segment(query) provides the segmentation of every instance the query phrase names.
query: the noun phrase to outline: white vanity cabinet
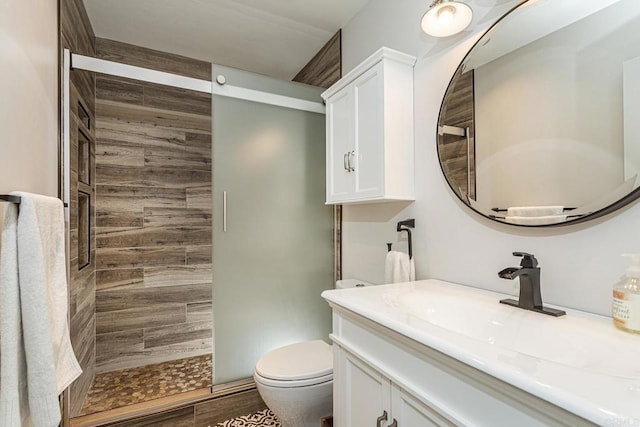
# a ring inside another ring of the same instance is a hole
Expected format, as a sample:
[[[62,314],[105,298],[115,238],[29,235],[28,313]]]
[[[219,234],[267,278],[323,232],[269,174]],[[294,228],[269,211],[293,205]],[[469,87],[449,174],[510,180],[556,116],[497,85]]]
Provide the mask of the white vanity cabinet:
[[[558,426],[573,427],[595,425],[588,421],[546,401],[469,366],[453,358],[331,302],[333,313],[334,384],[333,413],[335,427],[419,427],[439,426],[534,427]]]
[[[321,94],[326,103],[327,175],[327,204],[339,204],[402,200],[414,200],[414,152],[413,73],[414,57],[386,48],[382,48]]]
[[[334,385],[334,424],[339,426],[414,427],[453,426],[454,424],[436,411],[418,400],[375,369],[358,359],[358,357],[337,346],[335,350],[335,365],[342,375],[335,376]]]

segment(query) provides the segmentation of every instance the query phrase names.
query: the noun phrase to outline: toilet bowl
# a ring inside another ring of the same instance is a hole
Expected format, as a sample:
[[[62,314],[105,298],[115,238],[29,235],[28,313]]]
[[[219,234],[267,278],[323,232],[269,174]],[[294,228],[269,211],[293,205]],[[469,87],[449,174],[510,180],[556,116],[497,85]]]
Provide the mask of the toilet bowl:
[[[297,343],[276,349],[266,354],[257,362],[254,374],[254,379],[259,393],[267,405],[281,421],[283,427],[319,427],[321,418],[332,415],[333,359],[331,347],[323,341],[316,340],[307,342]]]
[[[254,378],[257,389],[266,404],[282,423],[282,427],[319,427],[321,418],[332,415],[333,375],[333,359],[332,348],[322,340],[307,341],[278,348],[266,354],[257,362],[254,372]],[[335,288],[351,288],[372,285],[369,283],[354,279],[338,280]]]

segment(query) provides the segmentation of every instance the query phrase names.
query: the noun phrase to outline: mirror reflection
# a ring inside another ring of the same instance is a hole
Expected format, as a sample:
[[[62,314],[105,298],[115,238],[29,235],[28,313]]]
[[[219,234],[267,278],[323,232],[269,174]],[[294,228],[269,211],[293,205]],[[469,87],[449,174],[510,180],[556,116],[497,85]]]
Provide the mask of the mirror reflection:
[[[640,33],[640,1],[634,0],[530,0],[512,11],[484,35],[467,55],[454,76],[445,96],[439,117],[438,152],[443,171],[454,192],[472,209],[495,220],[511,224],[531,226],[552,225],[592,218],[611,211],[634,198],[628,197],[640,184]]]

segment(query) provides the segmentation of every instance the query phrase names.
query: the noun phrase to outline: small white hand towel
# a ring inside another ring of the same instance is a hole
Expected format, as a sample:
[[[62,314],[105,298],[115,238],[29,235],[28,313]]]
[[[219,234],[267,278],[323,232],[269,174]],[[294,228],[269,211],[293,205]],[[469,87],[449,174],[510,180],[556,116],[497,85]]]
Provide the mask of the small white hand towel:
[[[2,243],[0,255],[0,401],[0,426],[27,426],[31,424],[28,415],[27,380],[27,375],[20,308],[20,291],[18,279],[18,257],[17,234],[18,207],[14,204],[6,205],[2,234]]]
[[[19,311],[21,317],[25,358],[27,369],[28,406],[30,419],[34,426],[53,427],[57,426],[61,419],[58,400],[59,394],[75,380],[82,372],[71,346],[67,316],[68,312],[68,301],[66,272],[63,205],[59,199],[26,193],[18,192],[12,194],[22,197],[17,223],[17,251],[19,296],[20,300]]]
[[[524,225],[544,225],[561,223],[566,221],[568,215],[550,215],[546,216],[533,217],[519,216],[508,216],[505,218],[505,222],[513,224]]]
[[[411,281],[415,281],[415,263],[413,259],[410,259],[407,253],[396,251],[388,251],[385,262],[385,283],[398,283]]]
[[[538,217],[545,216],[562,215],[564,211],[564,206],[531,206],[527,207],[509,207],[507,210],[507,216],[518,217]]]

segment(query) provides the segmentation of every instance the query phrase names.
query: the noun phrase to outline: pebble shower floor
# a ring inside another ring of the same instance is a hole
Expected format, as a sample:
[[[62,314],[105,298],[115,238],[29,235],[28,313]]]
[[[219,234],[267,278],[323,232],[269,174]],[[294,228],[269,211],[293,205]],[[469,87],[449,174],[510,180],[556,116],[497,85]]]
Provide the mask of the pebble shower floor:
[[[97,374],[83,405],[81,415],[86,415],[144,402],[189,391],[212,387],[212,358],[210,354],[139,367]]]

